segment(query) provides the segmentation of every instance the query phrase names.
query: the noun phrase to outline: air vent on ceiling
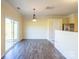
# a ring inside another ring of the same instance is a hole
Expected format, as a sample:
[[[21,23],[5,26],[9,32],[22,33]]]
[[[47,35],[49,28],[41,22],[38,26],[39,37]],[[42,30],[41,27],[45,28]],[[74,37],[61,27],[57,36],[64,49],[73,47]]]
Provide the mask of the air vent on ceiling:
[[[54,9],[54,7],[52,6],[47,6],[46,9]]]
[[[20,7],[17,7],[18,10],[20,10]]]

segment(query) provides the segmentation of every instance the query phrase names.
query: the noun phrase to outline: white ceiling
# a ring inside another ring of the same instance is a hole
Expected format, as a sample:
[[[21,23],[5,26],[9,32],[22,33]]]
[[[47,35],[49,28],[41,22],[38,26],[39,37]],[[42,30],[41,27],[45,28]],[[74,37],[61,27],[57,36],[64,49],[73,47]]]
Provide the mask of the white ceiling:
[[[67,15],[72,13],[77,13],[77,9],[78,9],[77,3],[78,4],[78,1],[77,0],[6,0],[11,4],[17,9],[17,7],[20,7],[20,10],[17,10],[25,16],[27,17],[31,17],[33,13],[33,8],[35,8],[36,9],[36,14],[37,16],[41,16],[42,17],[42,16],[64,16],[64,15]],[[46,9],[46,7],[52,7],[48,9]],[[52,8],[53,7],[53,8]]]

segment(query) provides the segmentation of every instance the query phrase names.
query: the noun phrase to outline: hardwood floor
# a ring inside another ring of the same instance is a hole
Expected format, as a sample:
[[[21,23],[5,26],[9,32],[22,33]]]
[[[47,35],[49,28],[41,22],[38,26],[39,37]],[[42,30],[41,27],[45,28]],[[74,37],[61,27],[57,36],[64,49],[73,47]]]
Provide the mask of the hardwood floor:
[[[64,56],[63,57],[61,53],[60,53],[55,49],[54,45],[53,45],[47,40],[37,40],[39,39],[35,40],[34,39],[32,40],[24,40],[20,42],[13,47],[2,59],[65,59]]]

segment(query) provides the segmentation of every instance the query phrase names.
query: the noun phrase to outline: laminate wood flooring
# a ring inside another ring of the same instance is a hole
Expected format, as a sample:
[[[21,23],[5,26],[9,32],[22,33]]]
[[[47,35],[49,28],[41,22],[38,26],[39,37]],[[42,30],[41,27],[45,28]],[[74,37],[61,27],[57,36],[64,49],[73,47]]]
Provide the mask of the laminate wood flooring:
[[[15,45],[14,46],[11,50],[6,53],[4,57],[1,58],[3,59],[67,59],[54,47],[55,46],[48,41],[49,40],[37,39],[32,39],[34,40],[28,39],[30,40],[23,40]]]

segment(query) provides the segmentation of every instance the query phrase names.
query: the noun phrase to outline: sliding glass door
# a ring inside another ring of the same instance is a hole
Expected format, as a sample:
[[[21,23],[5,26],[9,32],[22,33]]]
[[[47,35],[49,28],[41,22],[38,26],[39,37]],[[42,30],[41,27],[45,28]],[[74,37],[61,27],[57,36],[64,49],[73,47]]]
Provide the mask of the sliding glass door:
[[[18,29],[19,31],[18,27],[19,29],[18,22],[16,21],[14,21],[13,26],[13,43],[15,44],[19,39],[19,34]]]
[[[18,22],[8,18],[5,18],[5,51],[6,51],[12,47],[18,40],[19,39],[18,32],[18,26],[19,28],[18,23]]]

